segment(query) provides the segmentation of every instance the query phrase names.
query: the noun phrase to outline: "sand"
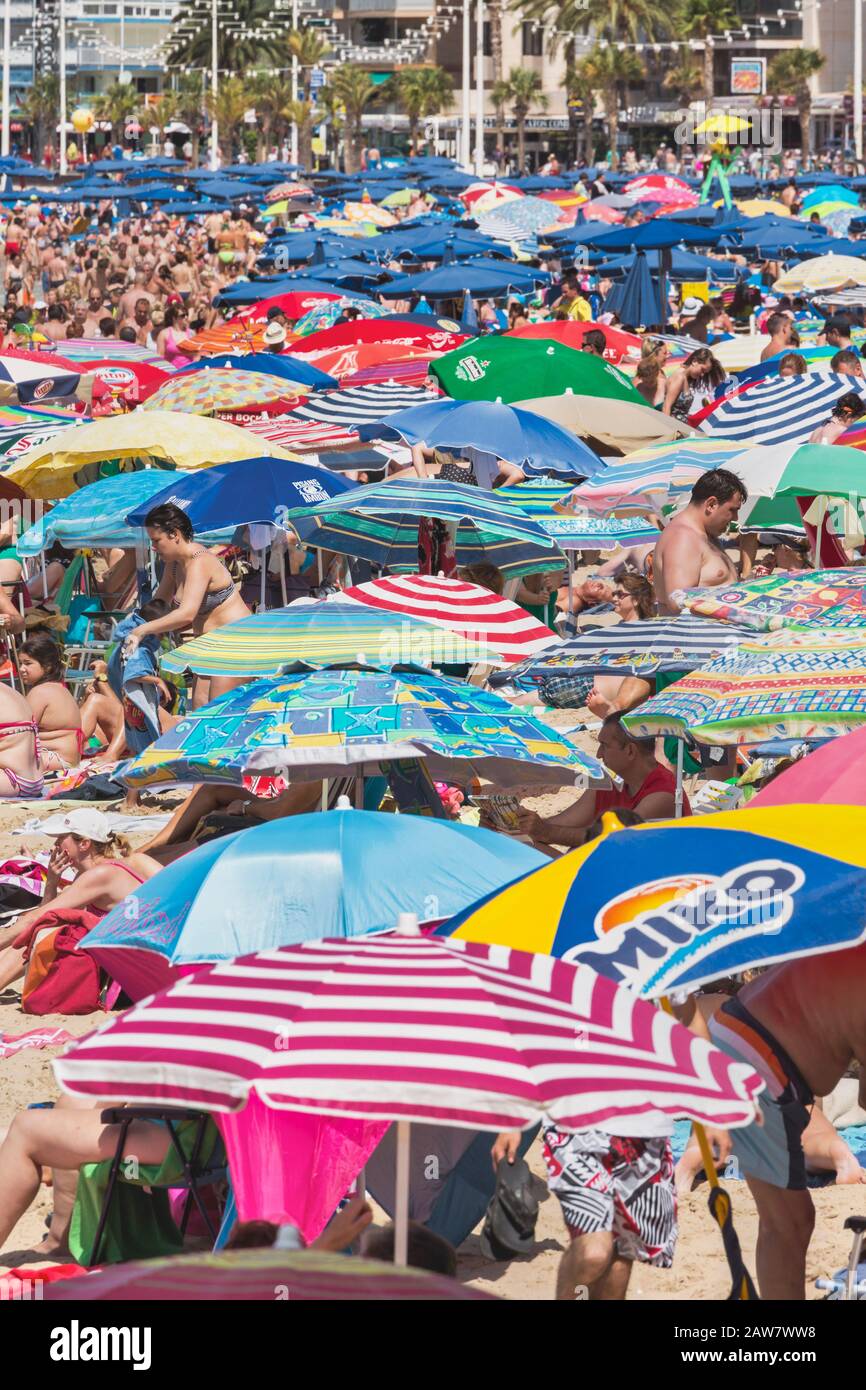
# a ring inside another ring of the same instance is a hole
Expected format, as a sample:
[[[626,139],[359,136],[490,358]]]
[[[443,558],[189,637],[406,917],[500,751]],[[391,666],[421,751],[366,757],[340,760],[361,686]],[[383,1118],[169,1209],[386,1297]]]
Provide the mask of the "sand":
[[[730,1285],[720,1237],[706,1207],[706,1186],[684,1199],[680,1211],[680,1236],[673,1269],[665,1271],[636,1266],[629,1291],[629,1299],[704,1300],[727,1298]],[[490,1263],[481,1255],[477,1229],[460,1248],[460,1279],[504,1298],[523,1300],[550,1299],[554,1293],[556,1269],[566,1238],[556,1199],[548,1196],[545,1187],[533,1254],[507,1263]],[[842,1229],[845,1217],[866,1211],[866,1186],[827,1187],[813,1192],[817,1216],[807,1269],[807,1295],[812,1298],[824,1296],[813,1288],[815,1278],[833,1273],[846,1265],[850,1236]],[[0,1135],[18,1111],[31,1102],[55,1099],[59,1094],[50,1063],[60,1049],[28,1050],[0,1060]],[[42,1237],[51,1207],[51,1188],[45,1186],[0,1252],[0,1268],[33,1264],[32,1248]],[[25,808],[0,805],[0,857],[5,858],[51,847],[47,837],[11,835],[11,829],[41,812],[30,803]],[[20,1033],[38,1026],[61,1026],[76,1037],[89,1031],[104,1016],[31,1018],[22,1014],[17,1004],[0,1004],[0,1032]],[[736,1225],[748,1267],[754,1273],[754,1249],[757,1225],[755,1208],[745,1182],[729,1183]],[[542,814],[563,809],[575,796],[574,790],[524,800]],[[581,711],[549,712],[549,721],[561,729],[581,720]],[[530,1152],[530,1164],[541,1179],[545,1172],[538,1141]],[[587,751],[594,751],[595,741],[590,733],[573,735]]]

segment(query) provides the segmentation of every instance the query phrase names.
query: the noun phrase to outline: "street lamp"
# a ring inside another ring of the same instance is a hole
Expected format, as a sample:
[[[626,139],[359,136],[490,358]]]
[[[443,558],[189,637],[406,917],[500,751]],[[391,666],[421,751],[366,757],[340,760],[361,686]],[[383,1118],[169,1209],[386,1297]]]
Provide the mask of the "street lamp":
[[[212,60],[211,87],[213,107],[212,114],[210,160],[211,170],[216,170],[218,166],[218,125],[217,112],[218,84],[218,0],[212,0],[211,17],[211,38]]]
[[[67,174],[67,161],[65,137],[66,129],[66,23],[65,0],[59,0],[59,97],[60,119],[59,154],[59,171],[62,177]]]
[[[482,176],[484,157],[484,11],[483,0],[476,0],[476,125],[475,148],[475,173],[478,178]]]
[[[291,84],[292,101],[295,105],[298,100],[298,88],[299,66],[297,53],[293,52],[291,64]],[[299,135],[297,121],[293,119],[291,127],[291,162],[297,165],[299,152]],[[292,30],[294,34],[298,29],[298,0],[292,0]]]
[[[0,142],[0,152],[4,157],[10,153],[10,80],[11,58],[11,0],[5,0],[4,9],[3,37],[4,47],[2,83],[2,142]]]
[[[461,134],[461,162],[467,169],[471,161],[470,84],[471,27],[470,20],[470,0],[463,0],[462,51],[462,111]]]

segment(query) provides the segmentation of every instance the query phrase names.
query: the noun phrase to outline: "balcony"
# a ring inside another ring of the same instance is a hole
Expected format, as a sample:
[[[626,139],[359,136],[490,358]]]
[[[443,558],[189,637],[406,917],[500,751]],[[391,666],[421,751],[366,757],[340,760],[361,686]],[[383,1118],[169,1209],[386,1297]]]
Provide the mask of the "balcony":
[[[402,18],[422,18],[432,15],[434,11],[433,0],[348,0],[348,14],[368,18],[383,16]]]

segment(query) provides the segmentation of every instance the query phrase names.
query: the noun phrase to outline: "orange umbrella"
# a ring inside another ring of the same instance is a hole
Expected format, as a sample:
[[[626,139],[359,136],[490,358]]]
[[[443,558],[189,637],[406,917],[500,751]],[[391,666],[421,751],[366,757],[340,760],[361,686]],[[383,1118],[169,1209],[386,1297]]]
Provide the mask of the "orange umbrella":
[[[244,321],[237,318],[190,335],[179,342],[180,350],[191,354],[214,355],[229,352],[237,353],[258,352],[264,349],[264,334],[267,326],[265,322]]]

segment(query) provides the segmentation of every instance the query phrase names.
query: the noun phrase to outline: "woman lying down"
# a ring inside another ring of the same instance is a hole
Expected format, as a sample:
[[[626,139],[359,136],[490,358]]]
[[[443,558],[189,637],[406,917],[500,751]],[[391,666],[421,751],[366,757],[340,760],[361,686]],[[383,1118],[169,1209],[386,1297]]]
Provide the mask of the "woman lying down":
[[[155,874],[162,866],[146,853],[132,850],[123,838],[112,833],[109,819],[95,808],[82,807],[43,825],[43,831],[56,839],[48,867],[43,900],[38,906],[18,916],[14,923],[0,931],[0,991],[24,976],[26,961],[39,939],[39,920],[47,912],[88,910],[92,915],[103,916],[125,899],[136,886]],[[74,871],[73,881],[62,887],[62,877],[67,870]]]

